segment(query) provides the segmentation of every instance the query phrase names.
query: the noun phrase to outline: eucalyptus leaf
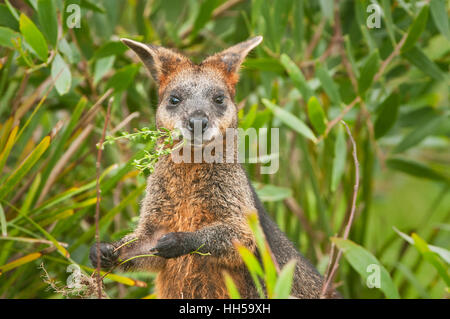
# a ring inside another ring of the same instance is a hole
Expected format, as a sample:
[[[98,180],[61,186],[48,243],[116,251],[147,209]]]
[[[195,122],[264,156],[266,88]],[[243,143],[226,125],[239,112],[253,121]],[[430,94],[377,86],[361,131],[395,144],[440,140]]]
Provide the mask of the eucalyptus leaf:
[[[23,13],[21,13],[20,18],[20,30],[26,42],[29,44],[36,54],[42,61],[46,61],[48,57],[48,47],[45,39],[43,35],[32,21]]]
[[[55,87],[59,94],[62,95],[66,94],[70,89],[72,81],[72,77],[71,72],[68,66],[62,57],[57,53],[52,63],[51,71],[52,77],[55,82]]]
[[[289,112],[283,109],[266,99],[262,99],[262,103],[269,109],[273,112],[275,116],[279,119],[285,124],[294,130],[298,133],[315,142],[318,141],[314,134],[308,126],[301,120]]]
[[[406,52],[412,48],[413,48],[415,44],[421,35],[425,28],[428,17],[429,10],[429,6],[425,4],[413,22],[408,31],[407,36],[407,37],[404,44],[401,49],[402,52]]]
[[[13,42],[12,40],[18,35],[14,30],[4,27],[0,27],[0,45],[3,46],[11,48],[14,48]]]
[[[294,84],[301,93],[304,100],[307,101],[314,93],[307,82],[302,72],[299,68],[291,59],[288,55],[282,53],[280,60],[281,64],[283,65]]]
[[[58,30],[57,13],[56,8],[54,4],[54,0],[37,0],[37,8],[39,20],[43,32],[46,36],[50,43],[55,47],[57,42]]]
[[[324,133],[326,129],[326,125],[327,121],[325,114],[319,102],[315,96],[312,96],[309,100],[307,105],[308,111],[308,115],[311,122],[317,133],[320,135]]]
[[[436,26],[443,35],[450,41],[450,35],[449,22],[448,11],[446,5],[446,0],[431,0],[430,3],[431,14],[434,22]]]
[[[340,238],[333,237],[332,240],[338,248],[342,250],[343,254],[354,270],[356,270],[363,279],[365,283],[371,283],[373,279],[375,284],[379,284],[379,289],[383,291],[387,298],[392,299],[396,299],[400,298],[398,291],[388,272],[382,264],[368,251],[366,249],[350,240],[347,240]]]
[[[444,181],[442,182],[450,183],[449,178],[429,167],[424,164],[414,161],[406,159],[398,158],[389,158],[386,162],[387,166],[392,169],[397,170],[402,172],[416,177],[439,181]]]

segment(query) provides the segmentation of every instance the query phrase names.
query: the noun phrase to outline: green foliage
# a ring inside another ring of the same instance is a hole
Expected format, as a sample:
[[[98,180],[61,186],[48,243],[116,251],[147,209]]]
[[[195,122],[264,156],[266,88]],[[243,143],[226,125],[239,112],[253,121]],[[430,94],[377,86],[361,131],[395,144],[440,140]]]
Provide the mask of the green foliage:
[[[315,129],[318,134],[322,134],[325,132],[326,128],[326,123],[327,121],[325,115],[321,106],[316,97],[312,96],[309,100],[307,106],[308,113],[310,121],[312,125]]]
[[[273,175],[260,175],[261,163],[245,164],[250,177],[271,216],[299,249],[323,274],[328,263],[332,234],[344,254],[335,280],[343,284],[338,288],[344,297],[357,298],[448,298],[449,196],[449,73],[450,57],[449,2],[445,0],[417,1],[382,0],[377,2],[383,11],[380,28],[369,28],[366,23],[370,1],[340,1],[329,6],[327,1],[233,1],[226,11],[230,1],[91,0],[71,1],[38,0],[0,3],[0,231],[0,297],[5,298],[61,298],[61,294],[47,290],[38,267],[43,262],[51,279],[67,282],[67,265],[78,264],[88,275],[94,270],[88,266],[88,250],[94,241],[96,192],[96,153],[106,115],[106,101],[113,96],[107,143],[115,141],[103,149],[101,178],[100,233],[102,242],[116,240],[135,227],[145,183],[145,176],[163,151],[154,149],[155,139],[170,137],[154,128],[158,89],[145,69],[118,39],[126,37],[183,51],[197,63],[207,56],[255,35],[263,35],[264,41],[245,61],[236,91],[240,128],[280,128],[279,153],[270,157],[279,160],[279,170]],[[293,262],[277,272],[258,227],[253,226],[261,256],[261,263],[243,247],[238,248],[256,284],[264,282],[269,298],[284,298],[289,295]],[[106,291],[110,297],[138,298],[152,295],[154,274],[112,273],[105,277]],[[354,184],[354,165],[348,137],[339,123],[341,118],[348,124],[356,143],[361,175],[355,220],[348,240],[339,239],[350,208]],[[367,287],[366,280],[369,274],[364,267],[372,263],[382,266],[381,289]],[[74,22],[74,12],[66,10],[71,3],[81,5],[79,27],[69,28],[68,21]],[[240,297],[231,277],[225,277],[232,297]],[[133,143],[120,143],[120,138],[131,139]],[[127,285],[127,290],[119,289],[117,282]],[[399,228],[404,236],[397,235],[392,227]],[[134,132],[117,136],[118,131]]]
[[[52,64],[51,72],[53,81],[55,81],[55,87],[57,91],[60,95],[64,95],[66,93],[70,90],[72,78],[71,73],[67,65],[59,53],[57,53]]]
[[[154,148],[150,151],[144,150],[144,157],[134,159],[133,164],[134,167],[146,176],[148,176],[153,173],[155,164],[161,156],[168,155],[174,150],[182,146],[185,141],[181,141],[176,145],[174,145],[175,140],[179,139],[181,135],[176,131],[172,131],[162,128],[158,130],[151,130],[145,127],[134,133],[121,132],[121,135],[117,137],[110,136],[106,136],[105,141],[101,147],[103,148],[105,144],[112,144],[121,139],[125,139],[133,141],[141,140],[147,143],[151,143],[154,147],[159,140],[159,146]]]
[[[248,269],[258,292],[260,298],[279,299],[285,299],[289,298],[292,286],[293,278],[297,260],[290,260],[278,273],[276,261],[272,258],[272,254],[261,227],[259,223],[257,212],[248,213],[247,220],[256,240],[257,248],[262,260],[262,264],[250,250],[244,246],[237,244],[235,245]],[[232,278],[226,272],[224,276],[230,298],[239,298],[239,294]]]
[[[54,4],[54,0],[37,0],[37,11],[39,19],[39,22],[45,35],[46,35],[47,39],[52,46],[56,46],[57,42],[58,30],[57,13],[56,8]]]
[[[368,282],[370,276],[379,275],[379,287],[385,294],[387,298],[392,298],[399,299],[399,294],[388,272],[373,255],[362,247],[349,240],[338,238],[332,238],[333,241],[339,249],[342,249],[343,254],[350,264],[359,274],[363,279],[363,280]],[[376,266],[371,270],[370,266]]]
[[[300,119],[294,115],[264,98],[263,97],[262,102],[267,108],[271,110],[278,119],[295,131],[313,141],[317,141],[316,137],[310,128]]]

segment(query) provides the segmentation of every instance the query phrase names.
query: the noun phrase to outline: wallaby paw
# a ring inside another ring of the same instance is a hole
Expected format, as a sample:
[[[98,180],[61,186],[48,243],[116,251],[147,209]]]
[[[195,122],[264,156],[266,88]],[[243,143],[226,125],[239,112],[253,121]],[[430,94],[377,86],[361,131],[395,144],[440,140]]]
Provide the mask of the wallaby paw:
[[[155,255],[166,258],[173,258],[181,256],[189,253],[192,251],[189,247],[189,243],[188,239],[189,233],[185,232],[171,232],[161,237],[158,241],[154,249]]]
[[[109,269],[116,265],[119,257],[119,252],[115,250],[115,248],[112,244],[108,243],[100,243],[100,265],[102,269]],[[92,265],[95,267],[97,266],[97,247],[95,243],[91,248],[90,251],[89,257]]]

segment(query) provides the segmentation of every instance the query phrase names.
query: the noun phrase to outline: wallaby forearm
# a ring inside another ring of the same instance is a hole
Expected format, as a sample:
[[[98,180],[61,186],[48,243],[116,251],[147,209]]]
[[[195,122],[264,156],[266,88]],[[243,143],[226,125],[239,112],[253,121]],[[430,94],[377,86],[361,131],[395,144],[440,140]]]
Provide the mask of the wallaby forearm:
[[[202,254],[209,254],[214,257],[221,258],[226,264],[233,265],[240,264],[240,257],[234,246],[234,243],[238,243],[248,248],[253,251],[255,247],[255,243],[252,232],[244,227],[237,228],[235,225],[230,226],[225,223],[219,223],[206,227],[194,232],[185,232],[184,243],[188,252],[198,252]]]

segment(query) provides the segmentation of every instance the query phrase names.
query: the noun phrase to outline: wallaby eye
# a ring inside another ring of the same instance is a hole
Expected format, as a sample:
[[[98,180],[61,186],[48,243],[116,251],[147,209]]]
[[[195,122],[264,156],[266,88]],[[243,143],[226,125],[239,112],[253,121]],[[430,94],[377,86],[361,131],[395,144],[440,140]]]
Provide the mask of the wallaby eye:
[[[171,95],[169,98],[169,103],[172,105],[176,105],[180,103],[181,101],[181,99],[176,96]]]
[[[224,101],[225,97],[223,95],[219,95],[214,97],[214,101],[215,103],[220,105],[224,103]]]

